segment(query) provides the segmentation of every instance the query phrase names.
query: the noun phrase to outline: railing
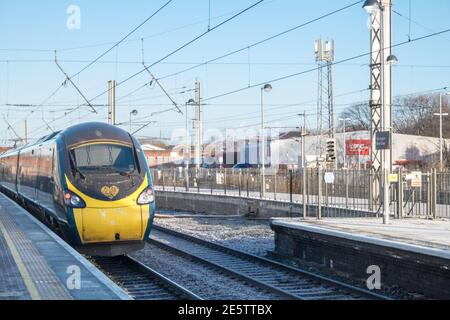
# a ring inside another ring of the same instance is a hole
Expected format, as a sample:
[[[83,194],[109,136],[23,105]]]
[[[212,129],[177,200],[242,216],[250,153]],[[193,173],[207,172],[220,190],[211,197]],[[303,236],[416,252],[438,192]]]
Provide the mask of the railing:
[[[323,210],[326,217],[377,216],[382,214],[382,196],[375,200],[372,185],[376,174],[371,170],[326,170],[322,169],[288,170],[278,170],[266,168],[264,189],[262,185],[261,169],[204,169],[166,168],[152,170],[155,187],[160,190],[218,195],[223,195],[304,204],[304,210],[308,216],[320,216]],[[409,174],[399,170],[397,182],[393,181],[389,184],[390,204],[390,212],[397,217],[402,218],[407,217],[450,218],[450,173],[446,172],[438,173],[434,171],[429,173],[421,173],[421,186],[414,185]]]

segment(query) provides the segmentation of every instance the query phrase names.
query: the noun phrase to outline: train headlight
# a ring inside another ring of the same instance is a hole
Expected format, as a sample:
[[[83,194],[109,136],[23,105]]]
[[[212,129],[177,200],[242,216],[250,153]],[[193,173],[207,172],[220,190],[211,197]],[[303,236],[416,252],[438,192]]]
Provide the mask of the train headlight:
[[[74,193],[69,191],[65,191],[64,194],[64,201],[66,206],[74,208],[84,208],[87,206],[86,205],[83,199]]]
[[[147,187],[140,195],[137,200],[137,204],[140,205],[144,205],[152,203],[155,199],[154,196],[154,192],[152,188],[151,187]]]

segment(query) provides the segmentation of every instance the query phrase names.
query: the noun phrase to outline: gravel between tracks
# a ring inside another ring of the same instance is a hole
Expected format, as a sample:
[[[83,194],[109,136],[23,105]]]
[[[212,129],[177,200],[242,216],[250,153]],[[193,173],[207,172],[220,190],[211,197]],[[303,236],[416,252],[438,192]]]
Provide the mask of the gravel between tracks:
[[[190,290],[204,299],[217,300],[259,300],[280,299],[278,297],[268,293],[262,293],[256,289],[250,287],[225,275],[219,275],[216,271],[212,270],[166,251],[154,245],[147,244],[144,249],[131,255],[146,265],[156,270],[172,280]]]
[[[239,218],[225,218],[182,216],[173,217],[165,215],[155,219],[155,224],[165,227],[197,237],[239,250],[264,257],[269,251],[274,251],[274,236],[273,232],[270,228],[268,221],[250,220]]]

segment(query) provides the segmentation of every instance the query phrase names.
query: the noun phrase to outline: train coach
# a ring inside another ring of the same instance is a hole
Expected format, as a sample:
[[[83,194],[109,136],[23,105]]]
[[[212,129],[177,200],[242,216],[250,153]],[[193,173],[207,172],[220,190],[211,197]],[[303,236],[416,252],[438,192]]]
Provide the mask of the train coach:
[[[35,143],[0,155],[0,188],[11,197],[34,212],[38,218],[54,229],[70,244],[82,253],[93,256],[116,256],[141,249],[149,236],[154,216],[155,205],[152,178],[139,142],[127,132],[119,128],[103,123],[84,123],[54,133],[41,139]]]

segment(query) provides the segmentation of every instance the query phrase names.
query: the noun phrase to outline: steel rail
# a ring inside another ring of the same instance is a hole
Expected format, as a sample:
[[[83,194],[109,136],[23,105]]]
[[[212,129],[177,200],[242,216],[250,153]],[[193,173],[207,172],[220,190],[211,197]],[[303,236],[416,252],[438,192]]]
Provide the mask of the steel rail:
[[[158,240],[153,237],[148,240],[149,242],[171,250],[185,256],[207,263],[216,268],[225,269],[228,273],[277,293],[288,299],[325,299],[329,298],[346,299],[364,299],[391,300],[391,298],[381,294],[374,292],[314,273],[287,265],[271,260],[205,240],[170,229],[155,225],[153,227],[153,234],[162,234],[162,240]],[[164,235],[188,242],[207,249],[212,250],[211,260],[208,256],[200,256],[198,248],[192,252],[187,252],[164,238]],[[299,288],[307,282],[308,283],[324,289],[323,294],[319,293],[315,296],[309,293],[314,290],[310,287],[306,286],[305,294],[302,294],[302,290],[295,287],[295,281],[300,282]],[[277,283],[276,274],[284,274],[288,278],[292,278],[293,283]],[[221,264],[220,260],[214,259],[214,252],[221,254],[226,258],[232,260],[227,262],[228,267]],[[258,276],[258,267],[260,272],[265,272],[273,270],[273,277],[268,276],[265,280]],[[240,272],[239,267],[246,263],[256,266],[254,269],[247,269],[247,272]],[[235,269],[233,263],[237,266]]]

